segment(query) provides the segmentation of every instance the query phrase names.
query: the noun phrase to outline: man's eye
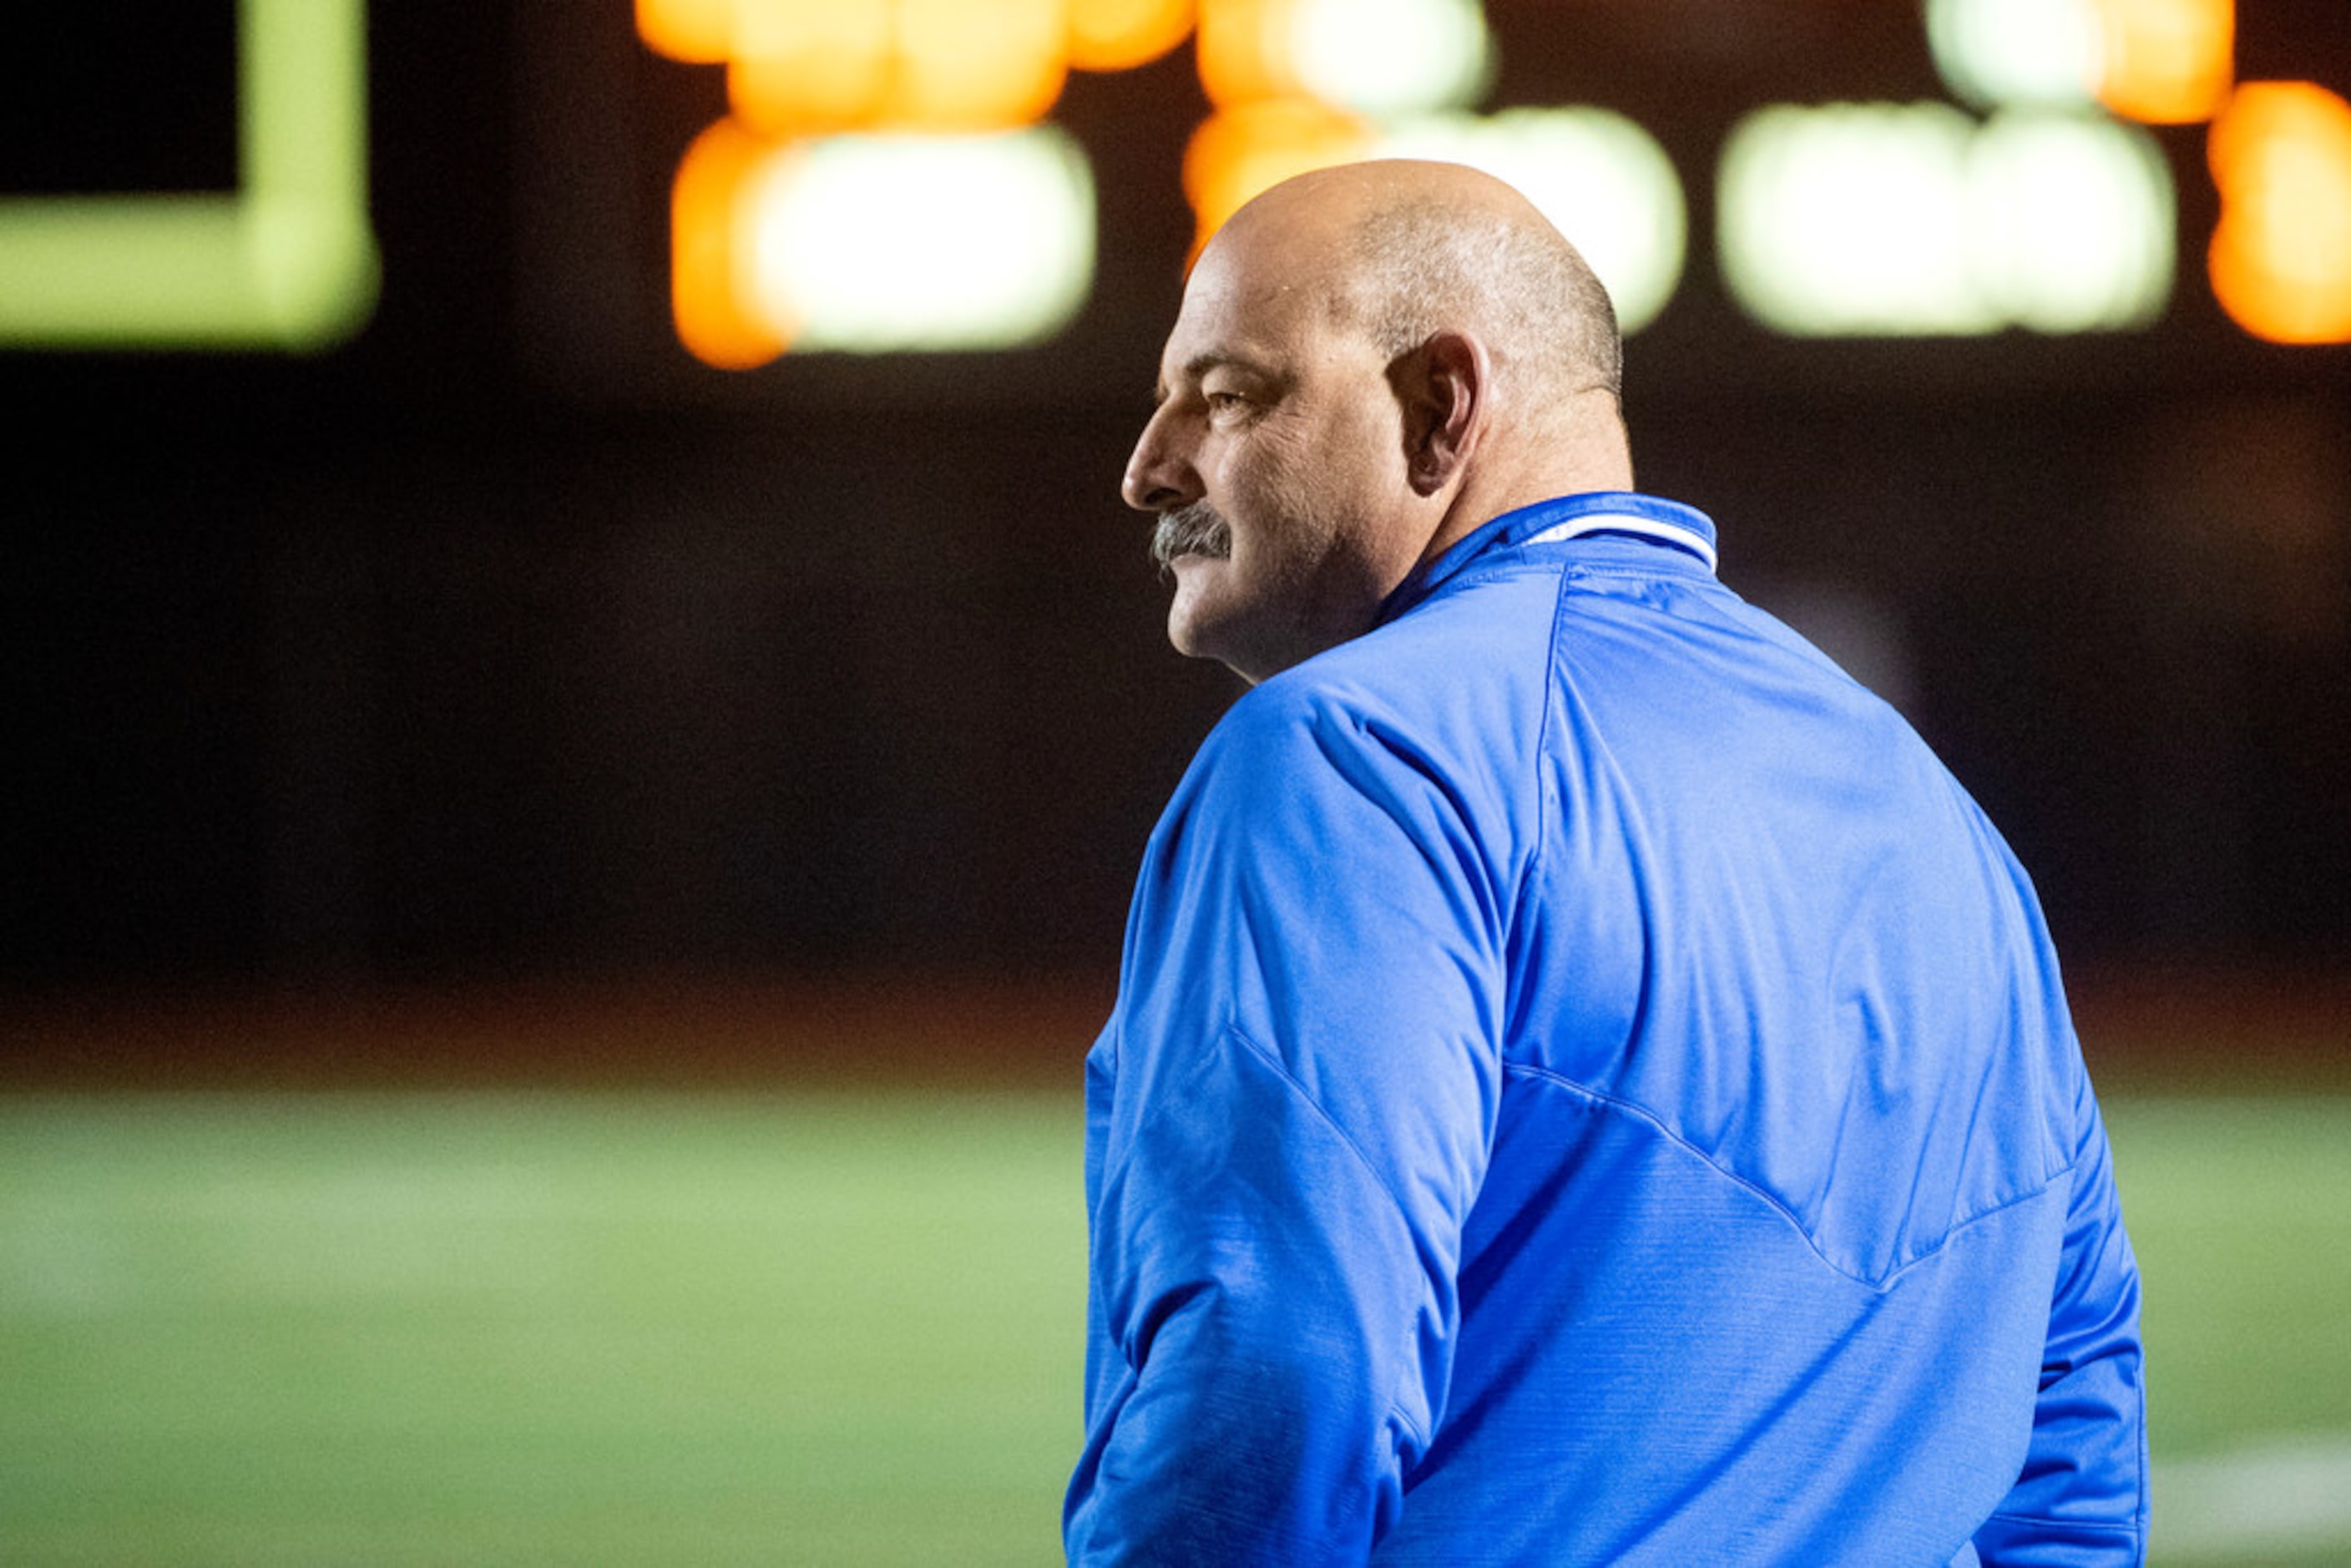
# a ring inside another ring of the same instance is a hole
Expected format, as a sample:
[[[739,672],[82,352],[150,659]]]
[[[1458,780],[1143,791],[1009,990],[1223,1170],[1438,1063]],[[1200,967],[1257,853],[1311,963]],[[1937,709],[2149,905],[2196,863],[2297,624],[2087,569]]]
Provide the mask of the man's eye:
[[[1204,401],[1211,413],[1223,413],[1236,411],[1242,407],[1246,401],[1241,394],[1228,391],[1218,391],[1204,393]]]

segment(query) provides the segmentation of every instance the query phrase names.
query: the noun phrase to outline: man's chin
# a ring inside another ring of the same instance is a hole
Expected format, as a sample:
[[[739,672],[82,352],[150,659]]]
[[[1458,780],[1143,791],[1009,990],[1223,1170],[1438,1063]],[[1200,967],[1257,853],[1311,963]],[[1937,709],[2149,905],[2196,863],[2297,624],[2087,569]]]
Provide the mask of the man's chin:
[[[1169,604],[1167,624],[1169,640],[1178,652],[1191,657],[1215,657],[1217,615],[1213,604],[1207,602],[1213,580],[1225,562],[1225,559],[1194,552],[1173,557],[1167,566],[1176,586]]]
[[[1226,564],[1225,558],[1203,556],[1179,559],[1173,566],[1187,563],[1192,570],[1179,572],[1176,595],[1169,607],[1166,633],[1175,651],[1188,658],[1208,660],[1221,664],[1252,685],[1278,668],[1252,656],[1247,631],[1251,622],[1241,607],[1216,596],[1212,590],[1217,570]]]

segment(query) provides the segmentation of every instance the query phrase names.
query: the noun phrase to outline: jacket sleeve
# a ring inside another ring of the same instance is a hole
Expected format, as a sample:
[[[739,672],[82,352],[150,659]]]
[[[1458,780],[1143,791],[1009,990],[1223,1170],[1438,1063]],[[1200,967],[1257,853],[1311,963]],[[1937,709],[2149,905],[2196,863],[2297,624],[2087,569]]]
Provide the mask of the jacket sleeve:
[[[2148,1463],[2139,1322],[2139,1280],[2114,1186],[2109,1145],[2086,1076],[2077,1081],[2077,1140],[2066,1228],[2047,1333],[2030,1447],[2017,1483],[1974,1540],[1986,1568],[2115,1568],[2144,1562],[2147,1543]]]
[[[1360,1563],[1400,1511],[1403,1472],[1425,1448],[1443,1402],[1458,1316],[1455,1280],[1462,1223],[1484,1171],[1499,1078],[1500,919],[1493,878],[1469,822],[1478,806],[1425,755],[1380,725],[1266,686],[1246,698],[1210,739],[1155,836],[1130,925],[1119,1007],[1105,1038],[1115,1079],[1091,1218],[1092,1321],[1087,1441],[1064,1511],[1071,1563]]]

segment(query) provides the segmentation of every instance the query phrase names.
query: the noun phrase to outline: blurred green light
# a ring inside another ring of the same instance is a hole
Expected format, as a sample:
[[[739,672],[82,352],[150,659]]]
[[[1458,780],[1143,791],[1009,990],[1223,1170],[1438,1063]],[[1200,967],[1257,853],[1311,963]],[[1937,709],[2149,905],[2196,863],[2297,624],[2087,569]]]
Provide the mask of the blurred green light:
[[[1718,186],[1723,276],[1742,306],[1763,324],[1795,336],[1985,335],[2014,325],[2053,333],[2129,329],[2153,320],[2168,300],[2175,267],[2174,197],[2168,167],[2144,131],[2092,115],[2014,110],[1980,124],[1949,104],[1772,106],[1742,120],[1726,144]]]
[[[2103,67],[2103,33],[2094,0],[1927,0],[1926,16],[1929,42],[1938,70],[1955,96],[1983,110],[2015,105],[2058,105],[2084,108],[2094,102]]]
[[[1374,117],[1465,106],[1483,96],[1493,72],[1493,51],[1480,0],[1305,0],[1297,14],[1292,43],[1302,84],[1317,98]]]
[[[752,300],[795,349],[869,352],[994,350],[1043,341],[1079,310],[1091,289],[1095,255],[1095,193],[1090,164],[1074,141],[1056,127],[963,136],[902,134],[847,135],[782,148],[747,196],[752,227]]]
[[[2001,323],[1970,285],[1963,228],[1966,156],[1975,122],[1948,104],[1772,106],[1743,119],[1726,143],[1719,182],[1720,263],[1730,288],[1750,313],[1776,329],[1801,335],[1965,334],[1994,331]]]
[[[1973,278],[1990,305],[2014,324],[2050,334],[2116,329],[2147,326],[2163,311],[2173,283],[2177,250],[2174,193],[2168,163],[2151,135],[2138,127],[2093,115],[2019,110],[1999,114],[1976,133],[1970,151],[1969,188]]]
[[[233,193],[0,198],[0,345],[74,349],[324,349],[356,333],[373,310],[380,265],[366,204],[365,0],[240,0],[238,29],[240,190]]]

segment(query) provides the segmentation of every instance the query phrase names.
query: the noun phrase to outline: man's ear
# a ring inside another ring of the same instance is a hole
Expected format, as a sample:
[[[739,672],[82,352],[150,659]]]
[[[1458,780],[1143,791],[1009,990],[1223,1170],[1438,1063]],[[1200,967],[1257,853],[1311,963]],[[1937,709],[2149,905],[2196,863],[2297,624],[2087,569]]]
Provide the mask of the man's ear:
[[[1484,344],[1472,334],[1445,329],[1393,364],[1389,374],[1402,405],[1408,479],[1415,492],[1426,497],[1447,486],[1469,456],[1481,430],[1491,382],[1491,360]]]

